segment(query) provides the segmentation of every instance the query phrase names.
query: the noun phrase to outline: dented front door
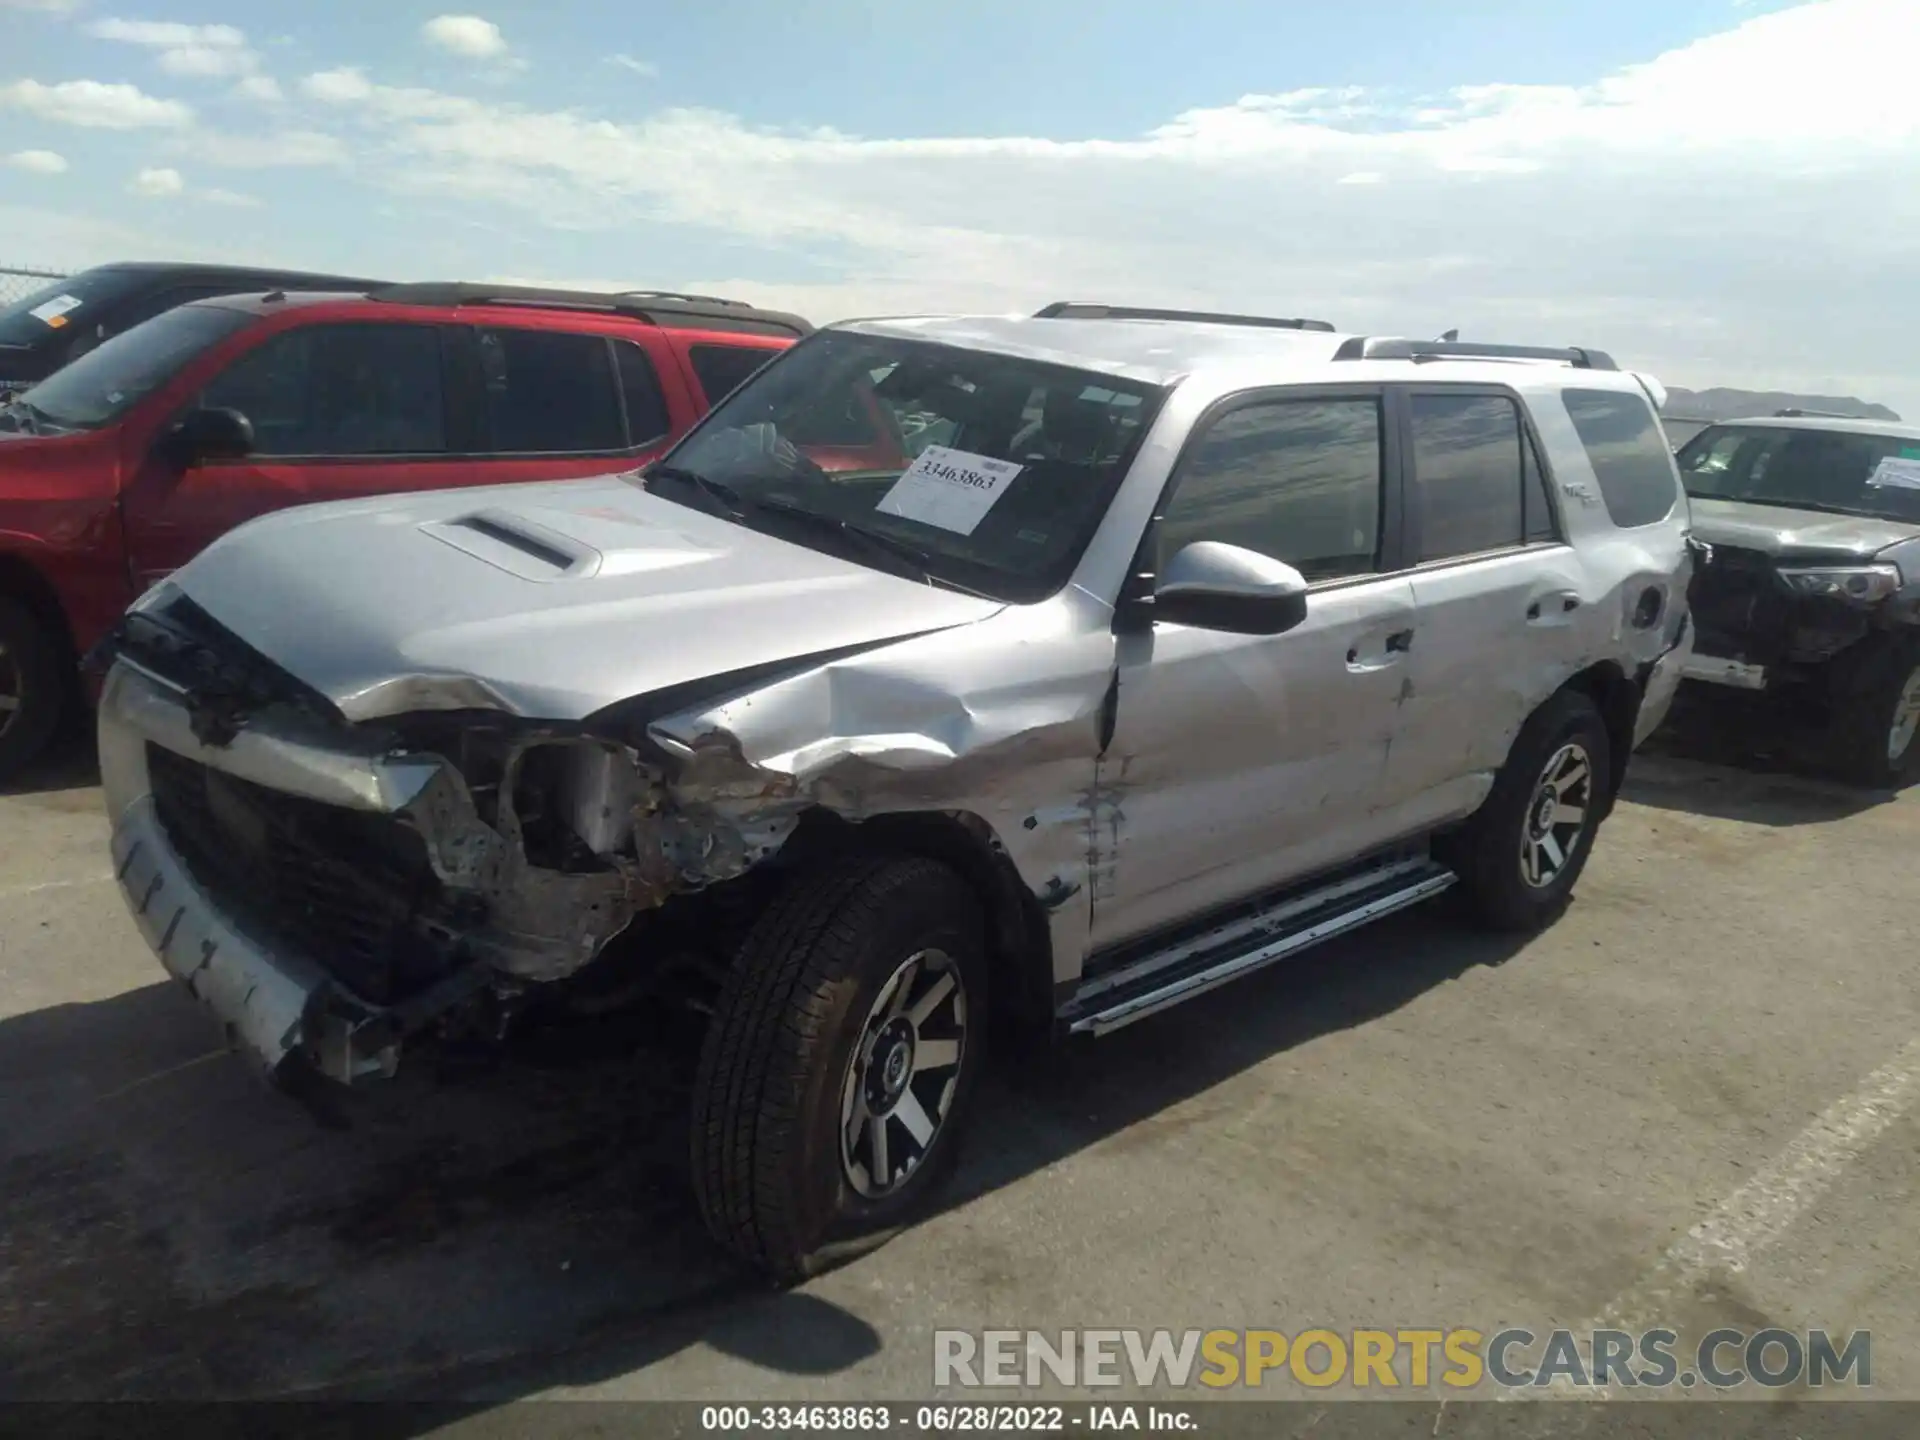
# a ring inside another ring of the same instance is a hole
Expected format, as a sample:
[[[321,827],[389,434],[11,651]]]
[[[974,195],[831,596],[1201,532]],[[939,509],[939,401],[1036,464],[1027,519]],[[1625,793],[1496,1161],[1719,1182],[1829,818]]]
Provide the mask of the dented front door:
[[[1115,944],[1273,887],[1369,848],[1391,835],[1395,820],[1375,807],[1396,729],[1414,602],[1409,581],[1396,575],[1318,590],[1310,598],[1306,622],[1274,638],[1231,635],[1167,624],[1120,641],[1116,725],[1099,770],[1108,823],[1092,840],[1104,863],[1096,869],[1093,924],[1095,948]]]

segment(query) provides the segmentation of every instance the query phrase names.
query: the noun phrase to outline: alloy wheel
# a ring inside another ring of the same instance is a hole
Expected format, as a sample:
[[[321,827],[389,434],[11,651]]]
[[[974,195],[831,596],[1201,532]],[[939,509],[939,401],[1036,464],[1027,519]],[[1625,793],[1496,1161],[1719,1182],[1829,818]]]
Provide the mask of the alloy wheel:
[[[1559,747],[1543,769],[1523,823],[1520,853],[1522,877],[1531,888],[1546,888],[1554,883],[1578,848],[1590,818],[1593,795],[1593,765],[1586,747],[1575,740]]]
[[[905,1184],[933,1148],[957,1090],[968,1033],[968,1007],[964,976],[958,963],[944,951],[929,948],[909,956],[895,970],[872,1004],[842,1085],[840,1134],[843,1171],[854,1190],[867,1199],[884,1198]]]
[[[1920,667],[1916,667],[1908,676],[1897,701],[1887,743],[1887,759],[1896,764],[1904,758],[1920,728]]]

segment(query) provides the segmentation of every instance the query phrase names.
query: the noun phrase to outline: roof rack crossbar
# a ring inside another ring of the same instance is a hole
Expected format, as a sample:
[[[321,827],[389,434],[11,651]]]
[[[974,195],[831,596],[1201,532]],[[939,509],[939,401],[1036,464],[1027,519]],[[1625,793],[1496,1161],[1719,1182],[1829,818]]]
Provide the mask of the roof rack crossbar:
[[[1841,412],[1835,412],[1793,407],[1776,409],[1774,413],[1775,418],[1813,418],[1856,419],[1861,417]]]
[[[705,323],[712,328],[750,333],[804,336],[814,328],[801,317],[763,309],[744,302],[708,296],[648,291],[602,293],[468,282],[417,282],[382,286],[368,291],[368,298],[380,302],[441,307],[489,304],[615,313],[659,325]]]
[[[623,298],[645,298],[674,300],[700,304],[715,305],[749,309],[753,308],[749,302],[717,296],[660,290],[633,290],[617,292]]]
[[[1035,313],[1037,318],[1159,320],[1333,333],[1335,327],[1329,322],[1315,319],[1271,317],[1144,307],[1119,306],[1090,302],[1052,302]]]
[[[1541,347],[1480,342],[1415,340],[1395,337],[1353,337],[1343,342],[1335,353],[1335,360],[1408,360],[1418,362],[1445,359],[1517,359],[1551,361],[1591,370],[1618,370],[1614,360],[1606,352],[1582,347]]]

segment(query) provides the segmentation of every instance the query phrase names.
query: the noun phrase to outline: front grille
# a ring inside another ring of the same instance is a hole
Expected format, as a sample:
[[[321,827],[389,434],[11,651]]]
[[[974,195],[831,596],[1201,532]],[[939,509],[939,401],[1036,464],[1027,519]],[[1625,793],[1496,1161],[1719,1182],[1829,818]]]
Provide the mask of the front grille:
[[[217,771],[156,745],[148,745],[150,782],[160,823],[193,876],[230,914],[263,937],[297,949],[366,1001],[390,1005],[444,974],[450,961],[447,940],[429,934],[426,923],[442,908],[443,895],[420,836],[397,817],[356,811],[278,792]]]
[[[1689,605],[1696,631],[1696,648],[1700,653],[1765,665],[1777,663],[1786,653],[1792,626],[1793,598],[1778,581],[1772,558],[1764,552],[1713,544],[1711,561],[1697,571],[1689,588]]]

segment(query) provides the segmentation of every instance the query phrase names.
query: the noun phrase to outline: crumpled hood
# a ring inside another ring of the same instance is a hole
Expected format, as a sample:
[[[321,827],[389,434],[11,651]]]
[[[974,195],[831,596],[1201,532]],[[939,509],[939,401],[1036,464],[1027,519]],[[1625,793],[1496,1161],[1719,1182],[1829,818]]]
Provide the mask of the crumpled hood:
[[[1773,555],[1823,553],[1869,557],[1894,544],[1920,536],[1920,526],[1896,521],[1793,509],[1784,507],[1695,497],[1691,501],[1694,534],[1708,543],[1750,549]]]
[[[630,480],[612,476],[592,480],[421,493],[296,508],[254,521],[220,539],[170,580],[216,620],[358,721],[416,710],[482,707],[551,720],[579,720],[615,702],[700,678],[978,621],[1003,609],[1001,603],[935,587],[793,544],[649,494]]]

